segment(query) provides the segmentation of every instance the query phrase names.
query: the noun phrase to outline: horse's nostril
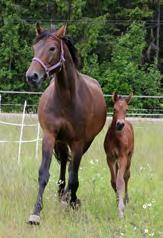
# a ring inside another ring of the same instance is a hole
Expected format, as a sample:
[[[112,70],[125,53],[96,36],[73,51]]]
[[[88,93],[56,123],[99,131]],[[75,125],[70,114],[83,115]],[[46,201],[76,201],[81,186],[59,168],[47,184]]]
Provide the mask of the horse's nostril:
[[[124,126],[124,122],[117,122],[116,125],[116,129],[118,130],[122,130],[122,129]]]
[[[27,82],[31,82],[31,76],[26,76],[26,78]]]
[[[35,73],[33,75],[33,81],[37,81],[38,79],[38,75],[39,74]]]
[[[26,76],[27,80],[27,82],[32,83],[33,82],[37,82],[39,78],[38,74],[36,73],[32,74],[34,75],[30,75]]]

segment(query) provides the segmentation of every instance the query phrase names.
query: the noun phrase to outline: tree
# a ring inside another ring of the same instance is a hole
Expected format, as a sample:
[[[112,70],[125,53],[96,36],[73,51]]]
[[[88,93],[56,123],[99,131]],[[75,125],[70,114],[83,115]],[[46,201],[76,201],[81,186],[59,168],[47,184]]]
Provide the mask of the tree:
[[[67,32],[73,38],[81,59],[80,70],[85,73],[97,79],[100,83],[105,93],[112,93],[115,89],[123,93],[127,93],[132,90],[137,94],[154,94],[158,93],[160,86],[159,84],[160,76],[158,69],[153,64],[154,61],[142,64],[142,53],[149,48],[151,41],[147,42],[146,38],[149,36],[148,25],[142,23],[147,19],[148,21],[154,17],[157,9],[156,5],[150,4],[148,0],[137,0],[131,1],[117,0],[106,0],[102,1],[96,0],[65,0],[67,1],[55,0],[48,1],[26,0],[18,1],[8,0],[1,0],[0,19],[0,90],[31,90],[25,81],[25,73],[32,58],[32,42],[35,36],[35,24],[39,21],[45,28],[56,27],[67,22]],[[12,101],[23,103],[24,97],[13,96]],[[33,98],[28,99],[30,103],[35,103],[37,99]],[[11,100],[8,95],[5,100]],[[40,90],[44,90],[45,86]]]

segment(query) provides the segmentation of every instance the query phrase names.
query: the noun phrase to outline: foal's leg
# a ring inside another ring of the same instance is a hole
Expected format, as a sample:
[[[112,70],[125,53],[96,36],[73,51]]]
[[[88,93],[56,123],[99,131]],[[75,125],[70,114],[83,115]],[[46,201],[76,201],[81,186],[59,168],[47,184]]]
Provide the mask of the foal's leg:
[[[119,217],[122,218],[124,214],[124,209],[125,207],[123,199],[125,191],[125,185],[124,176],[127,164],[127,160],[126,157],[120,157],[119,160],[119,169],[117,175],[116,184],[118,199],[118,205]]]
[[[112,187],[115,192],[116,193],[117,193],[116,184],[116,175],[115,166],[115,162],[109,159],[109,157],[107,157],[107,162],[110,170],[111,176],[111,183]]]
[[[41,165],[39,169],[39,179],[38,177],[39,187],[38,194],[36,203],[34,209],[33,215],[30,216],[28,222],[30,224],[39,224],[40,222],[40,211],[42,210],[43,204],[43,193],[46,186],[48,182],[50,176],[49,171],[50,166],[51,162],[52,154],[54,146],[55,140],[54,136],[51,134],[45,134],[43,139],[42,146],[42,160]]]
[[[78,175],[78,171],[82,155],[82,151],[83,151],[81,146],[77,146],[75,145],[71,147],[72,155],[72,157],[69,166],[69,174],[68,185],[62,198],[62,203],[67,202],[67,194],[70,190],[71,196],[70,203],[73,208],[77,207],[75,206],[81,203],[80,202],[76,195],[77,190],[79,185]]]
[[[128,189],[128,183],[130,176],[130,169],[131,161],[132,153],[131,151],[128,155],[128,157],[126,169],[124,176],[125,184],[125,194],[124,201],[125,205],[129,202]]]
[[[62,143],[57,143],[55,146],[55,150],[56,156],[60,163],[60,173],[58,183],[58,192],[59,198],[61,198],[63,194],[65,186],[65,181],[66,165],[68,160],[69,154],[68,148],[66,144]]]
[[[130,177],[130,169],[127,169],[124,176],[125,184],[125,194],[124,201],[125,205],[129,202],[128,189],[128,181]]]

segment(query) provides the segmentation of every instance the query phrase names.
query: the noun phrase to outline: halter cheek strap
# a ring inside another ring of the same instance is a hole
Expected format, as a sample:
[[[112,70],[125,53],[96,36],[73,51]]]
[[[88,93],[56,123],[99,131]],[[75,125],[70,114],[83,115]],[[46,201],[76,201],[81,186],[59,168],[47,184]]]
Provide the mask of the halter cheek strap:
[[[57,68],[62,66],[65,61],[64,55],[63,44],[62,39],[61,41],[61,53],[59,62],[49,67],[48,67],[44,64],[42,60],[36,57],[33,58],[32,61],[35,61],[39,63],[43,68],[44,69],[47,76],[49,79],[49,73],[53,70]]]

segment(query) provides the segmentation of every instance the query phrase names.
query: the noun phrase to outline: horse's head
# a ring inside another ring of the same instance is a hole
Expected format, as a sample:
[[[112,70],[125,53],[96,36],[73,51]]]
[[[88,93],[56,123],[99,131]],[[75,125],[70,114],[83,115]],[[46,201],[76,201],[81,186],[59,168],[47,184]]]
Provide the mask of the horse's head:
[[[63,26],[57,30],[48,31],[44,30],[43,29],[38,23],[36,26],[36,37],[34,45],[33,44],[34,57],[27,72],[26,73],[26,78],[28,83],[33,85],[34,86],[40,85],[42,81],[47,78],[52,74],[60,70],[65,59],[64,60],[64,55],[62,39],[64,37],[65,33],[65,26]]]
[[[128,105],[130,102],[133,95],[133,93],[129,93],[131,94],[126,98],[122,98],[121,96],[117,95],[117,93],[113,93],[112,98],[112,100],[114,104],[114,112],[113,117],[115,121],[116,130],[120,131],[124,128],[125,122],[125,117],[128,109]]]

